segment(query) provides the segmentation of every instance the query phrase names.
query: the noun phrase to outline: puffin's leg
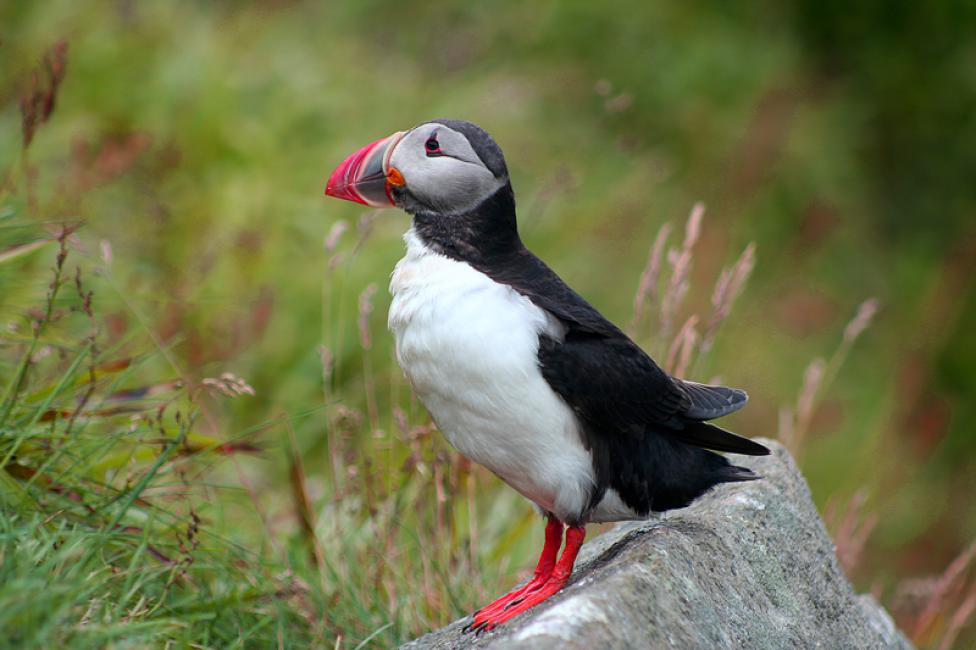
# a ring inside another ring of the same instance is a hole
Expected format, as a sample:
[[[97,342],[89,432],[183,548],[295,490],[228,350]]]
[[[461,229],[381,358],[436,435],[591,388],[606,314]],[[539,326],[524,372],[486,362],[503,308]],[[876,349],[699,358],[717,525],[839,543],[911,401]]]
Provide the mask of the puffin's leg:
[[[571,575],[576,558],[585,538],[585,526],[570,526],[566,532],[566,542],[565,547],[548,580],[540,587],[530,592],[523,594],[520,600],[487,616],[478,615],[470,628],[479,633],[489,630],[544,601],[562,589]]]
[[[470,627],[478,625],[480,620],[509,605],[514,603],[527,594],[542,587],[548,580],[556,563],[557,554],[562,543],[564,525],[557,519],[549,513],[545,533],[545,541],[543,549],[531,580],[521,587],[515,589],[475,612],[473,621]]]

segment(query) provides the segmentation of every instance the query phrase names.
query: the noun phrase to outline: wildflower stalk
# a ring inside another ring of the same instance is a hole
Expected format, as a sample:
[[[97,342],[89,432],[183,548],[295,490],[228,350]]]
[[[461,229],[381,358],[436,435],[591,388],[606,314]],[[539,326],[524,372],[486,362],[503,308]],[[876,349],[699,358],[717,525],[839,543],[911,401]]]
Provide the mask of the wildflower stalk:
[[[57,238],[59,246],[55,259],[54,276],[49,286],[45,304],[45,310],[42,317],[33,323],[31,340],[6,390],[0,409],[0,429],[4,426],[16,401],[27,375],[28,369],[34,356],[43,329],[51,320],[54,313],[55,302],[63,282],[63,276],[64,264],[68,254],[66,240],[71,231],[65,225]]]

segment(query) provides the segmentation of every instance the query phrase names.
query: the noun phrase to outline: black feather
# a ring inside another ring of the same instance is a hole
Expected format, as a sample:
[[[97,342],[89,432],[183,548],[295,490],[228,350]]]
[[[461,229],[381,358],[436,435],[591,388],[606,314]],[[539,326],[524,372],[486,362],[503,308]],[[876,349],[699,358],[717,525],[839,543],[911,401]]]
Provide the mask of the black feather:
[[[741,409],[748,401],[748,395],[743,390],[722,386],[708,385],[687,381],[682,381],[681,386],[689,397],[690,403],[684,414],[686,417],[701,420],[709,420],[725,416]]]
[[[645,352],[573,290],[562,279],[522,244],[517,232],[514,197],[509,183],[468,214],[445,216],[425,211],[414,211],[414,227],[418,236],[433,250],[469,265],[521,294],[567,326],[562,340],[541,336],[538,354],[541,373],[554,391],[572,408],[581,423],[585,442],[592,455],[597,482],[589,503],[594,507],[611,486],[625,503],[640,514],[682,507],[718,483],[757,479],[750,470],[732,465],[724,457],[707,449],[757,455],[770,453],[762,445],[701,421],[735,412],[745,404],[748,396],[739,389],[686,382],[669,376]],[[494,159],[495,149],[480,141],[486,133],[461,129],[471,139],[479,140],[477,149],[482,158]]]
[[[766,447],[747,438],[743,437],[711,424],[693,420],[687,422],[683,428],[671,430],[671,435],[689,444],[713,450],[748,455],[768,455],[771,451]]]
[[[596,506],[608,486],[612,487],[626,504],[642,517],[653,511],[658,512],[684,507],[716,485],[727,482],[739,482],[760,478],[746,468],[731,465],[725,457],[702,448],[685,444],[672,437],[647,431],[642,435],[623,436],[614,438],[595,434],[589,426],[584,426],[584,433],[591,447],[598,484],[602,486],[591,501],[591,506]]]
[[[473,149],[488,169],[498,178],[507,177],[508,173],[507,168],[501,148],[489,134],[480,127],[472,123],[460,120],[440,118],[430,121],[442,124],[464,135],[471,145]]]

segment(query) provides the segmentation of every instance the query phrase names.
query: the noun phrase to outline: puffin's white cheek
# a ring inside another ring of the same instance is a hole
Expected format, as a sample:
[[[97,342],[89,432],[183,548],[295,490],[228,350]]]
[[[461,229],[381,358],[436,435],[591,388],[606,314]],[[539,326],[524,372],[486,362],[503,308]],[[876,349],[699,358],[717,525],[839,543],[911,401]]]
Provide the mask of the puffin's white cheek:
[[[463,211],[477,205],[484,197],[484,189],[476,179],[468,177],[451,177],[446,179],[442,185],[436,189],[433,201],[446,212]]]
[[[465,167],[462,171],[445,177],[443,183],[437,190],[437,201],[445,207],[460,211],[473,208],[493,194],[500,187],[500,183],[490,172],[474,167],[469,168]]]
[[[497,190],[498,184],[493,176],[484,176],[480,175],[477,177],[471,178],[467,184],[466,192],[472,201],[479,202],[487,198]]]
[[[428,157],[410,141],[409,136],[396,147],[388,164],[396,168],[403,176],[407,190],[421,202],[444,214],[456,214],[472,209],[496,191],[502,184],[491,172],[482,166],[448,156],[438,157]]]

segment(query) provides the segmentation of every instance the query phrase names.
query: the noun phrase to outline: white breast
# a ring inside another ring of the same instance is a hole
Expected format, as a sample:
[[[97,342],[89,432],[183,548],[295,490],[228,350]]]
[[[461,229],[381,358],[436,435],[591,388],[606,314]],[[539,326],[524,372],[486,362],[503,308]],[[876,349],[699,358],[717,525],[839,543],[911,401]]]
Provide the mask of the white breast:
[[[551,389],[539,371],[537,355],[540,332],[560,339],[565,333],[563,324],[506,285],[500,284],[470,266],[430,251],[411,230],[406,235],[407,255],[396,265],[389,288],[393,296],[388,324],[395,337],[397,359],[420,398],[449,442],[462,454],[488,468],[520,493],[565,521],[577,521],[585,509],[594,483],[592,464],[571,409]]]

